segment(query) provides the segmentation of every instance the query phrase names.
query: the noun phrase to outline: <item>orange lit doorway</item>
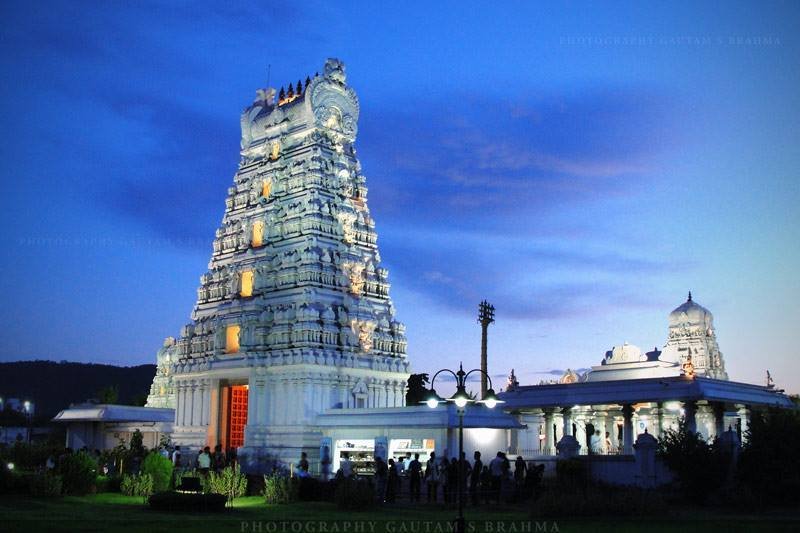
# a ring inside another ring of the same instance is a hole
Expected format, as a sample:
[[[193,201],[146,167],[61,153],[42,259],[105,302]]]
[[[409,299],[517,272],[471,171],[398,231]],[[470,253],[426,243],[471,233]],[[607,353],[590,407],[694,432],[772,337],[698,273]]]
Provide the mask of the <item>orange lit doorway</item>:
[[[248,403],[248,385],[233,385],[224,388],[224,401],[227,407],[225,411],[225,434],[224,445],[225,449],[238,448],[242,447],[244,443],[244,430],[247,423]]]

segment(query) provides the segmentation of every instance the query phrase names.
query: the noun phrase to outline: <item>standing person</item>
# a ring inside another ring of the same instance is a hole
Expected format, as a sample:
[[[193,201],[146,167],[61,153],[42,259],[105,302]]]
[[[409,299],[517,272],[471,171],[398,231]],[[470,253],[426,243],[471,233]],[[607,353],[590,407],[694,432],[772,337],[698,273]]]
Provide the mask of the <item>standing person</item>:
[[[601,453],[601,438],[600,431],[596,430],[590,437],[590,452],[593,454],[597,454]]]
[[[434,504],[437,500],[437,496],[439,481],[439,472],[436,460],[435,452],[431,452],[429,460],[427,462],[424,476],[427,484],[427,501]]]
[[[450,487],[448,478],[449,468],[449,461],[446,456],[442,460],[439,470],[440,482],[442,486],[443,492],[443,499],[445,503],[449,503]]]
[[[378,503],[383,503],[386,495],[388,471],[387,465],[379,455],[375,459],[375,471],[376,495]]]
[[[211,465],[211,460],[210,449],[207,445],[201,452],[198,456],[197,461],[199,471],[204,478],[208,475]]]
[[[477,506],[479,502],[480,479],[483,468],[483,464],[481,460],[481,452],[475,450],[474,455],[474,461],[470,476],[469,490],[473,506]]]
[[[610,434],[607,430],[605,433],[605,453],[609,454],[613,453],[611,440],[610,438]]]
[[[461,451],[460,459],[460,463],[459,467],[464,469],[461,472],[461,478],[459,479],[460,489],[461,491],[466,492],[467,485],[471,475],[472,467],[468,460],[466,458],[466,453]]]
[[[225,468],[226,464],[226,459],[222,449],[222,444],[217,444],[214,449],[214,452],[212,456],[212,467],[215,472],[219,473]]]
[[[490,463],[489,468],[491,476],[491,495],[495,502],[499,503],[502,478],[504,473],[504,461],[502,452],[498,451],[495,458]]]
[[[514,476],[516,492],[516,498],[521,501],[523,497],[527,472],[527,464],[521,455],[518,455],[515,461],[515,465]]]
[[[386,493],[386,503],[394,503],[396,499],[398,484],[399,481],[397,468],[393,458],[390,458],[388,462],[387,488]]]
[[[177,445],[174,450],[172,454],[172,461],[175,469],[177,470],[181,468],[181,450],[179,445]]]
[[[349,453],[344,452],[341,459],[339,473],[345,478],[349,478],[353,476],[352,464],[349,458]]]
[[[409,464],[408,468],[410,481],[410,500],[413,502],[420,502],[421,478],[422,466],[419,460],[419,454],[416,453],[413,460]]]
[[[453,457],[450,462],[448,466],[447,473],[447,477],[449,496],[449,502],[456,502],[458,487],[458,462],[456,458],[457,457]]]
[[[298,477],[304,478],[305,477],[309,477],[309,462],[307,458],[307,452],[301,452],[301,457],[298,463]]]

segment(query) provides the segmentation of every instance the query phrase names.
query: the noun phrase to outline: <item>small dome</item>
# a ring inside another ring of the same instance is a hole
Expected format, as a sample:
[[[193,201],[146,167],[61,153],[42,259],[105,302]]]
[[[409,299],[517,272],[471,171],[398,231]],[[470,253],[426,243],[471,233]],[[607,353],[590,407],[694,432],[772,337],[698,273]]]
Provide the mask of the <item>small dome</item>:
[[[687,301],[672,311],[669,316],[669,321],[670,327],[682,326],[701,325],[710,328],[713,322],[713,316],[711,312],[702,306],[693,301],[692,296],[690,291]]]
[[[621,346],[614,346],[611,351],[606,352],[606,357],[602,364],[608,364],[625,363],[645,361],[647,358],[642,352],[640,348],[626,342]]]

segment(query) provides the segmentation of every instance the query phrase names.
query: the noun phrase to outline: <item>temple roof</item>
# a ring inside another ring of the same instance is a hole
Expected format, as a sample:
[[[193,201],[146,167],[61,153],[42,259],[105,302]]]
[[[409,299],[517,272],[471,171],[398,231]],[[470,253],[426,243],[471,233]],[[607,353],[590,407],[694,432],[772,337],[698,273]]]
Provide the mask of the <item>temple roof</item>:
[[[152,408],[136,406],[109,404],[96,404],[88,403],[72,405],[67,409],[61,411],[51,420],[55,422],[95,421],[100,422],[151,422],[156,423],[160,422],[173,423],[175,410],[167,408]]]
[[[503,405],[503,409],[515,409],[545,407],[568,407],[579,405],[626,404],[642,402],[664,402],[680,400],[705,400],[719,402],[782,407],[793,407],[794,403],[788,396],[763,386],[701,377],[690,378],[679,376],[674,377],[637,379],[528,386],[523,386],[513,391],[501,393],[499,397],[508,403]]]

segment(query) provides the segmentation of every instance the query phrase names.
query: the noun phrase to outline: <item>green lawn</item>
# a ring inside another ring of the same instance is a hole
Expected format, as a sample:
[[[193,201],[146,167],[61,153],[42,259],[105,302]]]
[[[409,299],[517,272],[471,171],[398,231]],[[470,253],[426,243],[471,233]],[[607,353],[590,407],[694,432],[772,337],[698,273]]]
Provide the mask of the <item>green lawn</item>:
[[[42,531],[223,531],[277,533],[437,533],[450,531],[448,522],[455,514],[454,510],[435,506],[402,504],[361,512],[344,512],[327,503],[303,503],[267,506],[261,497],[248,497],[237,500],[233,509],[224,514],[208,515],[181,513],[161,513],[148,510],[140,498],[108,493],[83,497],[67,497],[51,500],[17,496],[7,496],[0,499],[0,531],[23,531],[27,533]],[[800,529],[800,513],[772,513],[765,515],[734,515],[723,512],[679,510],[669,516],[628,519],[601,518],[590,520],[563,519],[529,522],[524,509],[504,508],[485,508],[477,511],[467,508],[467,519],[473,521],[475,531],[488,531],[492,533],[538,533],[542,531],[581,532],[639,531],[687,533],[694,531],[732,533],[758,531],[796,531]]]

